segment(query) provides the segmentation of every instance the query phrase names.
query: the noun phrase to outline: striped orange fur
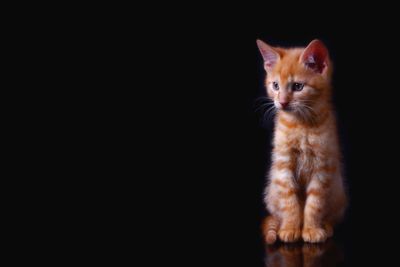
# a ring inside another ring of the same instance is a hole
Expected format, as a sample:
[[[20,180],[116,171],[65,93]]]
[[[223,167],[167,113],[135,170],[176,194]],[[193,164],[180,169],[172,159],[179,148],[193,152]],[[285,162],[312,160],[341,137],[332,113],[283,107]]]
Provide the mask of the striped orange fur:
[[[306,48],[294,48],[288,49],[272,47],[258,39],[258,46],[264,59],[264,67],[267,73],[265,85],[269,97],[274,103],[277,113],[274,134],[272,164],[265,193],[265,202],[270,215],[264,223],[264,235],[267,243],[274,243],[278,238],[284,242],[294,242],[300,239],[312,243],[323,242],[329,237],[333,235],[333,226],[340,221],[344,213],[347,202],[341,172],[340,153],[335,119],[331,102],[331,78],[333,69],[327,48],[320,40],[313,40]]]

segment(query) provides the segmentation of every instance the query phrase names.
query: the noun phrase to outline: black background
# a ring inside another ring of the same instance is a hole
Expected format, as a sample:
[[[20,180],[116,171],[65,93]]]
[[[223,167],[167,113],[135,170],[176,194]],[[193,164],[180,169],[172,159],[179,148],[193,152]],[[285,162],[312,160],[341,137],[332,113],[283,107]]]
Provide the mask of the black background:
[[[46,102],[58,105],[58,99],[66,99],[66,121],[56,116],[50,121],[60,121],[63,138],[57,138],[53,149],[65,157],[65,166],[54,165],[51,181],[58,181],[60,171],[67,179],[55,190],[45,190],[57,194],[66,187],[65,209],[57,204],[52,210],[61,210],[63,227],[57,227],[54,235],[58,242],[73,238],[67,257],[93,249],[97,255],[87,254],[90,261],[110,256],[113,249],[131,259],[138,255],[136,247],[150,249],[145,262],[162,261],[157,265],[208,266],[264,266],[265,249],[260,226],[265,213],[262,197],[270,156],[271,124],[260,124],[260,115],[254,112],[254,101],[264,94],[262,62],[255,41],[259,38],[272,45],[289,46],[304,46],[317,37],[326,43],[334,63],[334,95],[350,199],[350,207],[345,221],[338,229],[334,239],[344,252],[346,266],[357,266],[364,262],[381,266],[395,266],[397,261],[398,219],[398,120],[399,62],[397,34],[398,15],[389,13],[397,8],[364,5],[353,9],[347,6],[303,4],[277,7],[268,2],[265,6],[250,2],[218,6],[201,4],[152,5],[144,18],[136,15],[141,10],[119,7],[109,12],[94,12],[92,7],[82,11],[84,17],[70,30],[70,17],[62,19],[68,30],[58,26],[44,34],[52,39],[52,32],[61,32],[61,37],[56,43],[64,46],[51,54],[65,69],[45,63],[57,74],[66,73],[62,79],[52,75],[50,92],[59,92],[61,97]],[[64,162],[62,158],[49,153],[53,160]],[[60,83],[67,86],[65,90],[57,90]],[[123,257],[111,255],[113,262]],[[53,198],[46,198],[46,202],[53,203]]]

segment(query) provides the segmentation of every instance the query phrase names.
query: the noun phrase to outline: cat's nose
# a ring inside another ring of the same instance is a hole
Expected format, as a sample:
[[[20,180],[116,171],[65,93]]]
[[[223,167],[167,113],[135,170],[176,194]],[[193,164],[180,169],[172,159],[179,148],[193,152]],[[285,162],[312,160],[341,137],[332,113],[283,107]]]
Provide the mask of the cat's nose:
[[[286,109],[285,108],[289,105],[289,102],[278,102],[281,104],[282,108]]]

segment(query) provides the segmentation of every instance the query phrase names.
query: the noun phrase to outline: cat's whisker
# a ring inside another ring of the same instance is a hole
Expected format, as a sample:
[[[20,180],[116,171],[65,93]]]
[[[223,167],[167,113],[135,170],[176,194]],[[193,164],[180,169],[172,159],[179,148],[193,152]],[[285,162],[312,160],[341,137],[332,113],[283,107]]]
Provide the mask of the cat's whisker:
[[[263,118],[263,122],[269,121],[270,118],[276,114],[276,109],[274,105],[270,107],[264,112]]]
[[[267,97],[260,97],[256,99],[255,102],[262,101],[272,101],[271,98]]]
[[[297,102],[304,103],[315,103],[315,101],[311,100],[304,99],[301,99],[297,100]]]
[[[297,101],[297,106],[296,111],[301,119],[302,120],[308,122],[312,124],[316,124],[316,113],[314,109],[310,106],[306,104],[302,103],[299,103],[302,101]],[[303,102],[305,102],[304,100]]]
[[[259,107],[255,109],[255,112],[258,112],[260,109],[269,107],[270,106],[275,104],[273,103],[265,103],[259,106]]]
[[[256,106],[263,103],[273,103],[273,100],[268,98],[260,98],[254,101],[254,105]]]
[[[269,113],[268,118],[268,120],[273,119],[273,118],[276,114],[276,108],[275,108]]]
[[[261,97],[256,100],[254,105],[255,111],[256,112],[260,111],[260,110],[269,108],[270,106],[274,105],[274,103],[270,98],[266,97]]]

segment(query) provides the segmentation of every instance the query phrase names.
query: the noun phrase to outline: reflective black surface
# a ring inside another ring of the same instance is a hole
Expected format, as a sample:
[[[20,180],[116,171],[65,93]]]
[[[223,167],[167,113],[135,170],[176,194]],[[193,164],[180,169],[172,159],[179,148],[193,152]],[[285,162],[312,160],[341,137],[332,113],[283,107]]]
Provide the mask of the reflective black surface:
[[[281,243],[266,247],[265,267],[323,267],[344,266],[345,256],[343,250],[339,244],[332,239],[331,239],[326,242],[321,244],[313,244],[303,243],[287,244]]]

